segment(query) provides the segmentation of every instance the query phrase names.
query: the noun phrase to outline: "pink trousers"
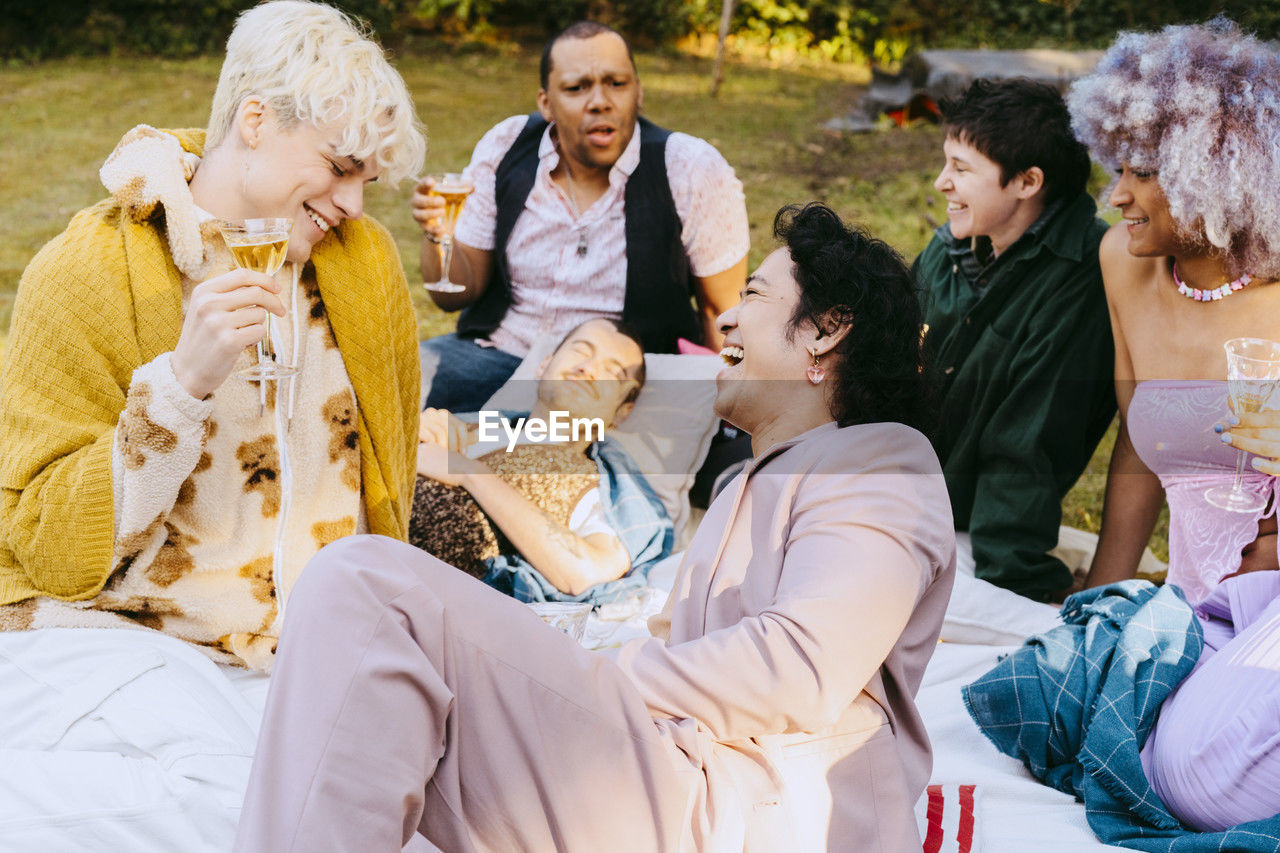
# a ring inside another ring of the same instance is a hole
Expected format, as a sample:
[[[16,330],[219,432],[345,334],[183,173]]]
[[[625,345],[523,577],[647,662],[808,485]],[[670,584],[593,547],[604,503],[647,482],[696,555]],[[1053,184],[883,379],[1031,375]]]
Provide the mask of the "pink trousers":
[[[235,850],[280,853],[287,851],[397,852],[419,832],[444,851],[664,851],[683,847],[695,816],[703,774],[654,725],[645,705],[620,669],[539,620],[528,608],[411,546],[379,536],[347,537],[325,549],[311,561],[290,598]]]

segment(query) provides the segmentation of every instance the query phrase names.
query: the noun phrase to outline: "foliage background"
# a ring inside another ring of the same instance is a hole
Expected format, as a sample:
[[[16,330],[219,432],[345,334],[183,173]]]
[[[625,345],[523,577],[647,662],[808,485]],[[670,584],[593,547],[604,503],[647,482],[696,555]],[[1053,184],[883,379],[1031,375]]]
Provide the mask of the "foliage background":
[[[873,59],[890,64],[912,48],[959,45],[1000,47],[1057,46],[1102,46],[1120,29],[1202,20],[1224,13],[1267,39],[1280,34],[1280,0],[999,0],[739,0],[732,20],[733,50],[775,59],[796,56],[851,62]],[[332,0],[338,6],[367,21],[389,47],[399,48],[426,33],[460,40],[541,39],[574,20],[589,17],[611,23],[647,47],[670,44],[682,38],[704,41],[717,31],[722,0]],[[254,4],[249,0],[8,0],[9,13],[0,17],[0,57],[23,62],[68,55],[127,54],[182,57],[219,52],[238,12]]]

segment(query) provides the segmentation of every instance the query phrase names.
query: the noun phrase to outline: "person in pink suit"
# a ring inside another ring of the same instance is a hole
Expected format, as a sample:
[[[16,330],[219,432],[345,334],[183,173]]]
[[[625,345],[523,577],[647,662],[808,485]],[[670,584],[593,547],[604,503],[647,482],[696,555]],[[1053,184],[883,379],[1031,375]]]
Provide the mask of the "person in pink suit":
[[[914,698],[939,633],[954,575],[954,533],[941,468],[920,426],[928,408],[920,360],[920,312],[908,271],[895,251],[816,203],[780,211],[774,232],[783,242],[748,279],[739,304],[720,316],[726,365],[717,378],[717,413],[752,436],[754,458],[713,503],[686,553],[665,611],[652,623],[653,635],[604,653],[587,651],[545,624],[529,609],[414,548],[380,537],[350,537],[317,555],[292,596],[239,833],[238,851],[392,851],[425,838],[442,850],[664,851],[669,850],[831,850],[894,853],[920,847],[913,806],[928,780],[932,753]]]

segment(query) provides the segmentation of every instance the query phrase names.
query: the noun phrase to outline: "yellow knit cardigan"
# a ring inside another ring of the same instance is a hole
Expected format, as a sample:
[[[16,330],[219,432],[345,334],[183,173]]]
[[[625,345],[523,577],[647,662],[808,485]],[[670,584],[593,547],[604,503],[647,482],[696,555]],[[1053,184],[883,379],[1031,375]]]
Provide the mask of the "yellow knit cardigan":
[[[134,369],[176,346],[182,326],[180,275],[169,254],[163,230],[163,209],[129,210],[110,199],[80,212],[27,266],[19,286],[0,386],[0,605],[43,595],[69,600],[93,598],[107,581],[113,556],[114,535],[111,454],[115,428]],[[370,531],[404,539],[415,477],[420,378],[415,317],[395,243],[383,226],[366,218],[340,224],[314,248],[311,257],[327,313],[358,401],[363,499]],[[203,131],[177,132],[184,149],[199,154],[203,147]]]

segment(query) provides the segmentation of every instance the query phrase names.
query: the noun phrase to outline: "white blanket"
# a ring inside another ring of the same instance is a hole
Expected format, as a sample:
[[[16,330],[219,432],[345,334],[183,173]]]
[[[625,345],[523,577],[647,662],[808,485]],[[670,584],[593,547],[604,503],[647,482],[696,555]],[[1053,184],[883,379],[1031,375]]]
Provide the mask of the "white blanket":
[[[39,853],[68,851],[213,853],[230,849],[268,683],[263,676],[216,665],[182,642],[150,632],[101,629],[53,629],[0,636],[0,853]],[[1056,621],[1055,611],[969,578],[960,577],[943,635],[959,642],[940,642],[917,698],[935,746],[934,783],[978,786],[974,851],[993,853],[1081,853],[1118,849],[1099,844],[1088,827],[1082,804],[1036,782],[1019,763],[999,754],[980,733],[963,708],[959,688],[984,673],[1029,630],[1044,630]],[[676,555],[656,568],[650,580],[664,588],[636,604],[636,613],[615,612],[613,621],[593,616],[587,634],[591,645],[610,645],[644,633],[644,616],[660,608],[680,557]]]
[[[183,642],[160,634],[136,630],[83,628],[0,633],[0,851],[7,853],[52,853],[92,851],[107,853],[221,853],[231,848],[257,735],[267,678],[219,666]]]

